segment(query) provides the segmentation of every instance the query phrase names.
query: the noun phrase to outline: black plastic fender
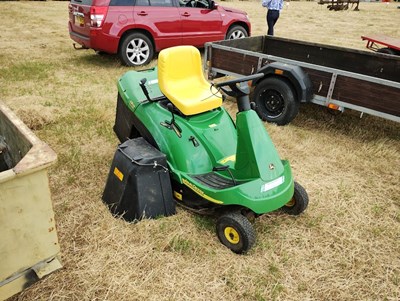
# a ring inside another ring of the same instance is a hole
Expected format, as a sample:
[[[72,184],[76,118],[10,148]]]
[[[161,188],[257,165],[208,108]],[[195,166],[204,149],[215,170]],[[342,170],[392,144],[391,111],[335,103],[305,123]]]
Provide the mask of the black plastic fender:
[[[298,101],[301,102],[307,102],[311,100],[313,96],[313,86],[311,81],[308,75],[301,67],[283,63],[277,62],[273,62],[259,69],[256,73],[264,73],[265,77],[253,82],[252,85],[255,86],[267,76],[276,76],[286,78],[292,85],[295,89]]]

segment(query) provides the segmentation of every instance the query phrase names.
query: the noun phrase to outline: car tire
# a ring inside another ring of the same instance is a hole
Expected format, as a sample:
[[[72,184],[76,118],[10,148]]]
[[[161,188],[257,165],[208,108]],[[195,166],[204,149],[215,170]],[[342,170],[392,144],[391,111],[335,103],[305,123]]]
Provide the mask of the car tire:
[[[226,40],[243,38],[249,37],[247,32],[243,27],[239,25],[234,25],[236,26],[231,27],[228,31],[225,38]]]
[[[149,38],[145,34],[137,32],[133,32],[135,33],[131,33],[124,38],[120,46],[119,51],[119,56],[122,63],[128,66],[139,66],[148,64],[152,60],[154,56],[154,48],[153,44]]]

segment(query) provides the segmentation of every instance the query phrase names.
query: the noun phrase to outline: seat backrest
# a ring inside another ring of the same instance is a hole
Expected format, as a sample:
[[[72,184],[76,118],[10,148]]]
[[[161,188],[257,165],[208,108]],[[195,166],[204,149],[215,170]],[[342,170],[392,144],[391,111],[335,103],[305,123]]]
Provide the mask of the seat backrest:
[[[161,92],[185,115],[192,115],[196,114],[219,107],[222,103],[222,97],[216,88],[212,87],[210,83],[205,78],[202,69],[201,55],[198,49],[192,46],[177,46],[162,50],[159,54],[158,59],[158,81]]]

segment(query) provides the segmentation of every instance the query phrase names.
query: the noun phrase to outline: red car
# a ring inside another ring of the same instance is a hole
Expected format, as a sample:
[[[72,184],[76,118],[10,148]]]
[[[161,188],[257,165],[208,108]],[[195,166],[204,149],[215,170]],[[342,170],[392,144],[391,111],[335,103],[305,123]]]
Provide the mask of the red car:
[[[204,43],[217,40],[241,38],[250,36],[251,26],[247,13],[240,10],[220,6],[211,0],[83,0],[72,0],[69,4],[69,29],[70,37],[84,48],[92,49],[113,54],[117,53],[124,64],[132,66],[137,66],[149,63],[157,52],[165,48],[178,45],[192,45],[198,47],[204,47]]]

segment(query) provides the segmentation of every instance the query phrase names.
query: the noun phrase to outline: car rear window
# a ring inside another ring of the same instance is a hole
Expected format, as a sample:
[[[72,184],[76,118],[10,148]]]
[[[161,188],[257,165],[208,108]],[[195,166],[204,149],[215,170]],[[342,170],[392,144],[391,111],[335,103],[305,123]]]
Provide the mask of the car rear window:
[[[93,1],[94,0],[72,0],[69,2],[76,4],[91,6]]]

